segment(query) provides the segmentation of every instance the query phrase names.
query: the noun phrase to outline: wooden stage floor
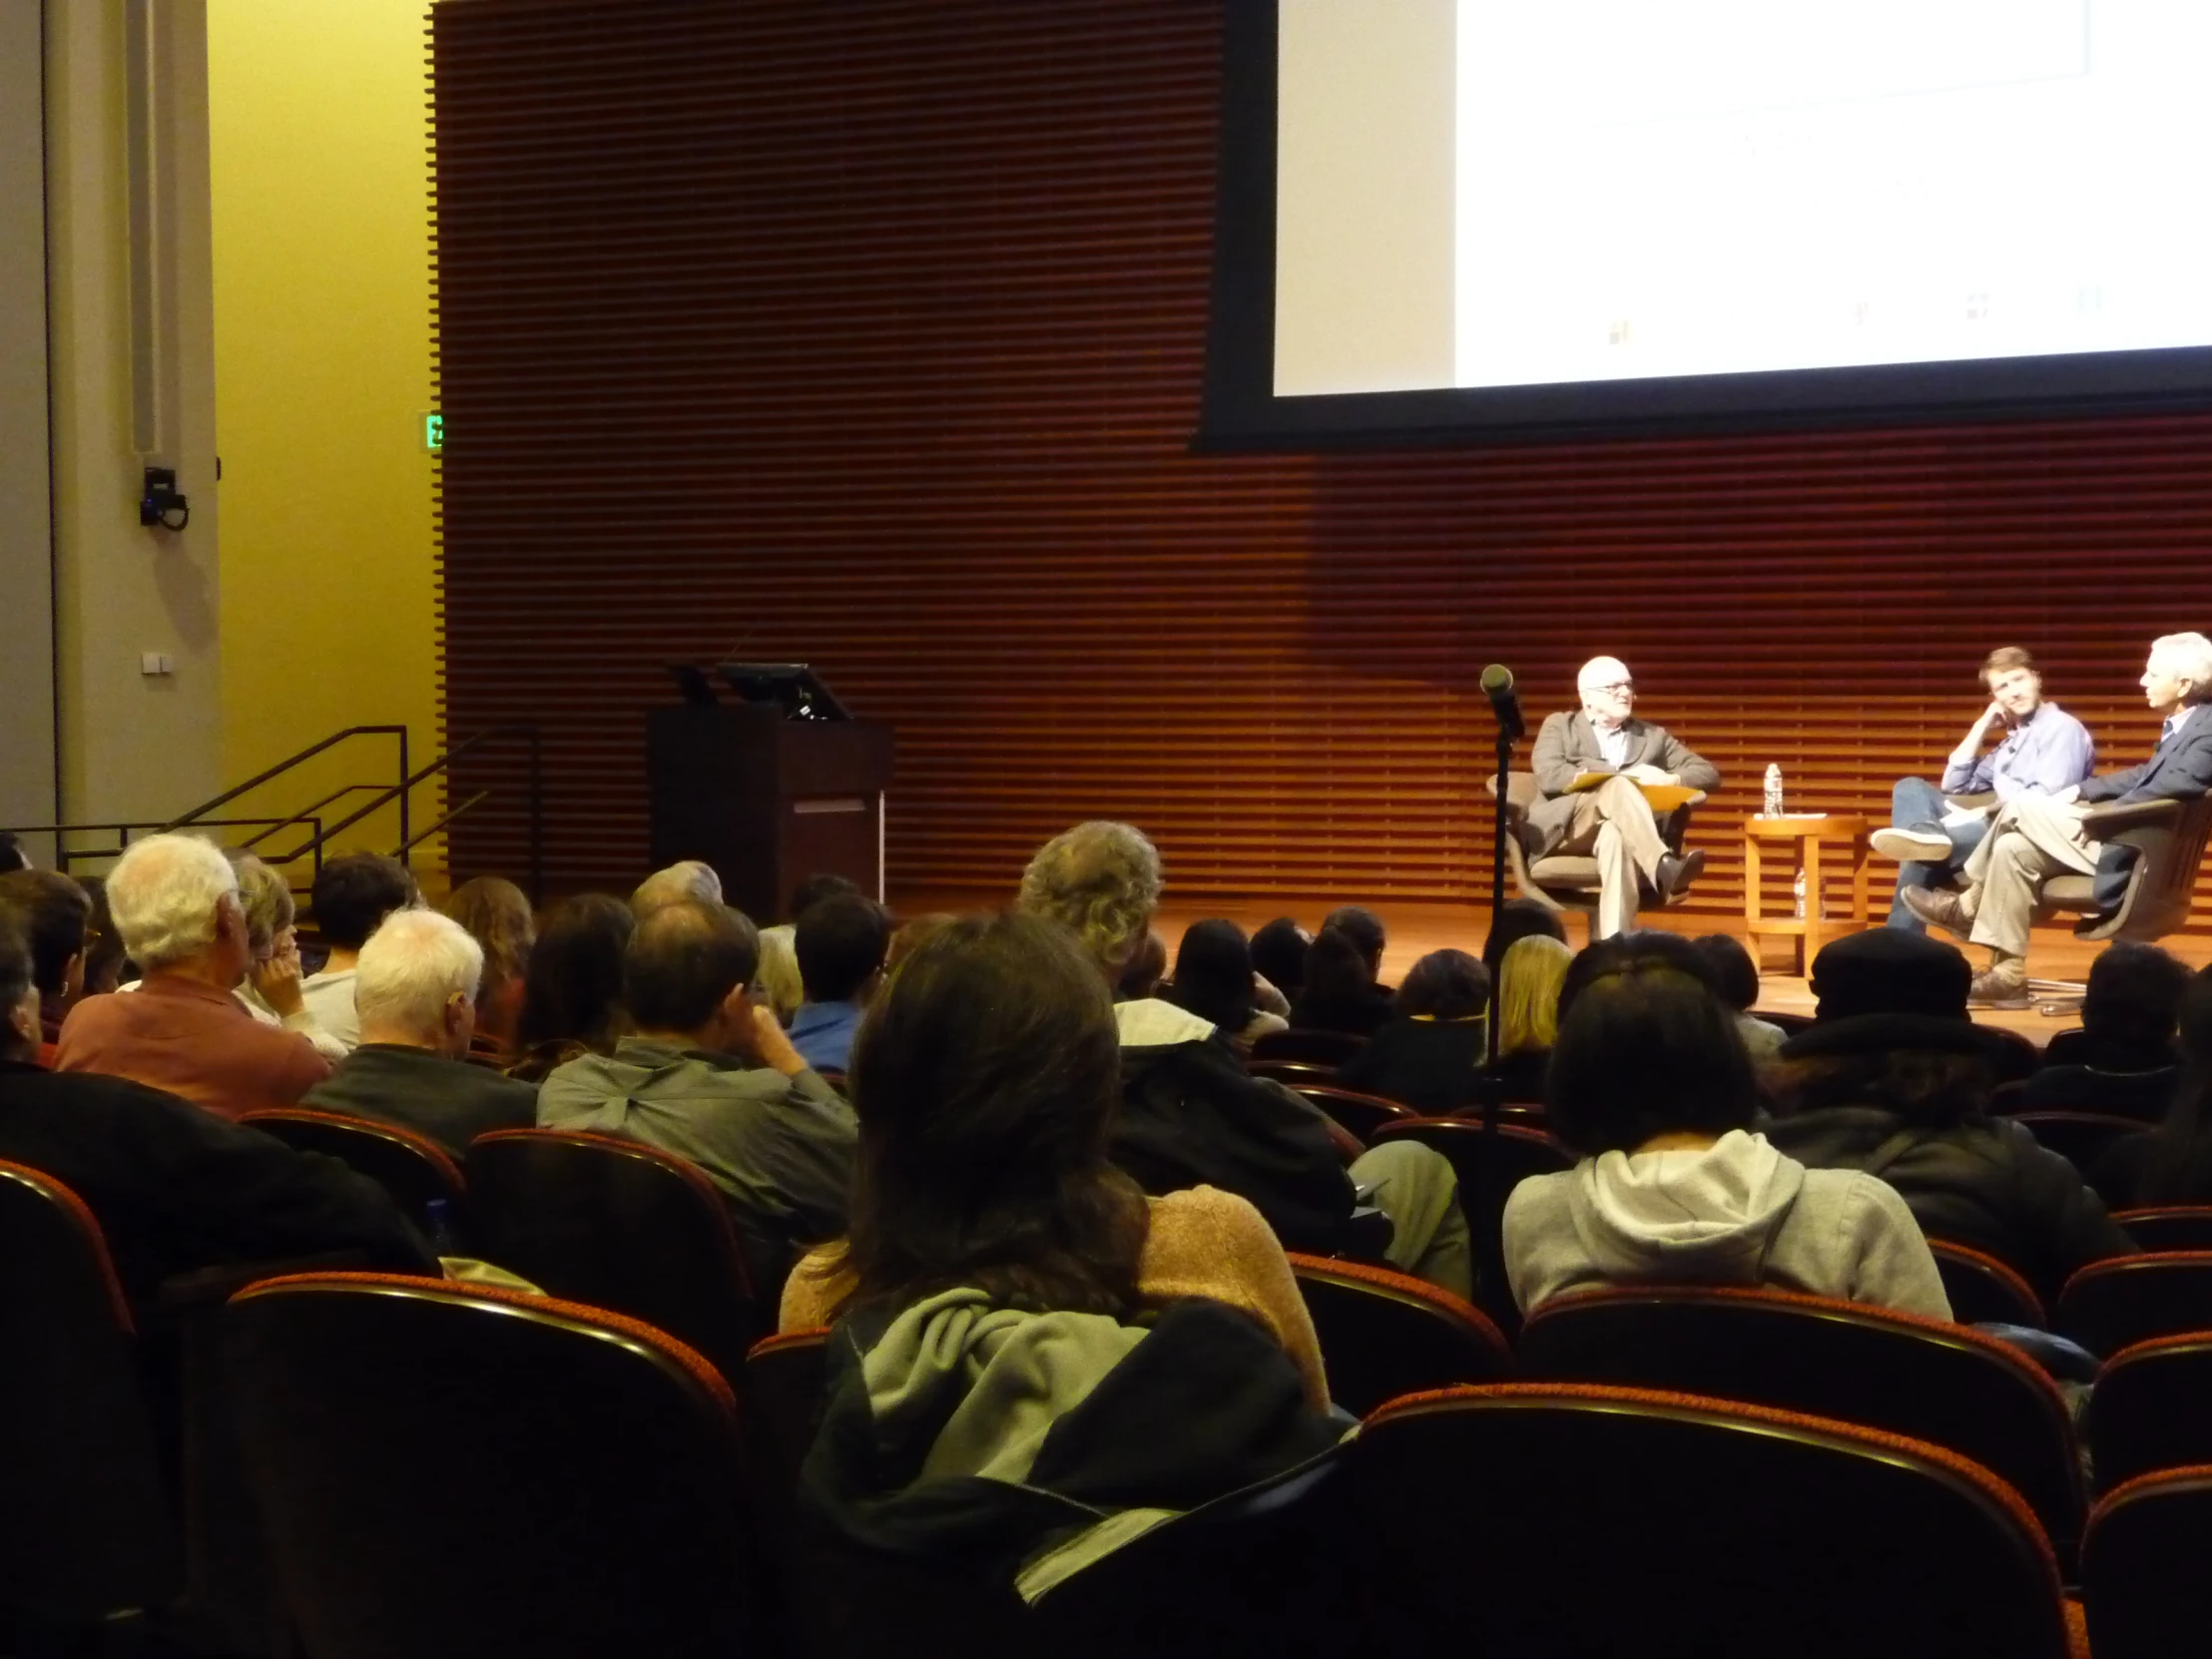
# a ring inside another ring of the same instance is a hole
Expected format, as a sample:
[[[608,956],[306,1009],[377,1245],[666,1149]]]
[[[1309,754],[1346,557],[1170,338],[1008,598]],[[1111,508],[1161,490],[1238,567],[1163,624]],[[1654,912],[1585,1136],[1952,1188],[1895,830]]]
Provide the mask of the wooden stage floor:
[[[1390,929],[1382,969],[1384,979],[1393,980],[1418,957],[1436,948],[1455,947],[1478,953],[1487,927],[1487,905],[1413,901],[1374,903]],[[1338,900],[1271,897],[1180,901],[1170,892],[1154,922],[1172,957],[1183,931],[1193,920],[1227,916],[1250,931],[1279,915],[1291,914],[1312,929]],[[2038,978],[2081,980],[2099,947],[2079,942],[2067,928],[2036,931],[2029,964]],[[1816,1002],[1804,977],[1789,974],[1782,941],[1768,940],[1766,947],[1776,970],[1764,976],[1760,1006],[1780,1012],[1813,1014]],[[1975,1010],[1975,1021],[2016,1031],[2040,1046],[2055,1032],[2078,1024],[2078,1016]],[[1640,917],[1641,923],[1687,933],[1727,932],[1744,937],[1740,917],[1652,910]],[[1006,895],[939,894],[894,895],[893,909],[904,916],[931,910],[960,910],[1004,904]],[[2162,945],[2195,968],[2212,963],[2212,938],[2177,934]],[[1569,918],[1569,941],[1578,948],[1587,937],[1580,917]],[[1966,952],[1978,968],[1987,958],[1977,947]]]

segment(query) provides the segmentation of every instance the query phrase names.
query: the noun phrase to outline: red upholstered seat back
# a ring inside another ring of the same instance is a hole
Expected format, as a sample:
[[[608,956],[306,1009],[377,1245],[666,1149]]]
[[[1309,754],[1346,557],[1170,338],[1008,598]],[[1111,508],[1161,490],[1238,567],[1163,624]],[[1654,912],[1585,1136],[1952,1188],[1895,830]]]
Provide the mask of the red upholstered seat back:
[[[2076,1272],[2063,1287],[2055,1313],[2056,1329],[2103,1358],[2133,1344],[2161,1336],[2212,1330],[2212,1252],[2171,1251],[2142,1254],[2094,1263]]]
[[[283,1108],[249,1112],[240,1120],[297,1149],[333,1156],[384,1186],[399,1206],[419,1224],[425,1221],[430,1203],[444,1202],[451,1223],[457,1230],[465,1225],[465,1184],[461,1168],[437,1142],[404,1126],[343,1114],[303,1108]]]
[[[2201,1649],[2212,1626],[2212,1573],[2206,1572],[2206,1539],[2212,1537],[2212,1464],[2196,1464],[2141,1475],[2106,1494],[2092,1510],[2083,1538],[2081,1586],[2090,1648],[2096,1659],[2164,1659]]]
[[[1400,1394],[1459,1383],[1489,1382],[1510,1375],[1513,1361],[1504,1338],[1482,1312],[1450,1293],[1406,1275],[1369,1265],[1295,1254],[1289,1257],[1320,1340],[1334,1402],[1361,1417]]]

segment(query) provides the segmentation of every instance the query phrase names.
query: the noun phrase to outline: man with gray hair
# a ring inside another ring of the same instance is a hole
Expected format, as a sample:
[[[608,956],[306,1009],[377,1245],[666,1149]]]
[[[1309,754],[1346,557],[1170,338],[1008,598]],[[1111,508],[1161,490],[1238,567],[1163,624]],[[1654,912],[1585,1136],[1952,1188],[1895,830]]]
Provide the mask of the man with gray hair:
[[[56,1070],[107,1073],[168,1091],[230,1118],[258,1109],[292,1106],[331,1069],[304,1035],[261,1024],[233,994],[254,963],[253,947],[236,871],[220,849],[202,838],[182,834],[154,834],[132,843],[106,877],[105,894],[126,950],[144,974],[137,992],[90,995],[73,1006],[62,1027],[55,1058]]]
[[[2052,794],[2020,794],[2002,807],[1963,867],[1963,890],[1914,888],[1903,894],[1917,917],[1992,950],[1991,965],[1972,980],[1968,1001],[1990,1007],[2020,1009],[2030,1005],[2026,960],[2032,916],[2044,881],[2063,871],[2099,876],[2108,848],[2090,834],[2083,810],[2091,804],[2195,799],[2212,790],[2212,714],[2197,720],[2194,710],[2212,700],[2212,640],[2191,631],[2155,639],[2139,682],[2150,709],[2164,717],[2159,742],[2147,762],[2123,772],[2099,775]]]
[[[1645,892],[1663,904],[1688,885],[1703,867],[1702,850],[1675,855],[1660,833],[1657,821],[1639,786],[1676,786],[1705,792],[1720,787],[1719,771],[1661,727],[1635,718],[1636,686],[1625,663],[1603,655],[1587,662],[1578,673],[1579,710],[1547,716],[1534,743],[1531,765],[1542,799],[1528,811],[1524,830],[1526,856],[1589,855],[1597,863],[1600,887],[1592,938],[1606,938],[1631,927]],[[1589,774],[1603,777],[1594,787],[1576,787]]]
[[[718,872],[705,861],[686,858],[656,871],[635,888],[629,901],[634,918],[640,920],[667,904],[689,901],[717,904],[724,902],[724,890]]]
[[[481,945],[459,924],[434,910],[404,909],[391,912],[359,950],[352,997],[359,1016],[360,1045],[301,1101],[306,1106],[389,1122],[425,1135],[459,1158],[477,1134],[535,1125],[537,1089],[464,1060],[475,1024],[475,999],[484,965]]]

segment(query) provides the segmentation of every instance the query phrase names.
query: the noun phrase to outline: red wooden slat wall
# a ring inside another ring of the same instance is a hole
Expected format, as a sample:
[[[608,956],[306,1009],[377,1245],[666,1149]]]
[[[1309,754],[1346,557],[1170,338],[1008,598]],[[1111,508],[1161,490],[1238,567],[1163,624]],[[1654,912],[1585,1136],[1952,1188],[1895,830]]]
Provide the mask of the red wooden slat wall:
[[[445,0],[432,10],[447,727],[453,737],[516,718],[546,727],[550,868],[558,884],[631,881],[646,858],[642,713],[672,695],[662,665],[725,653],[812,659],[850,705],[899,727],[888,844],[893,891],[1009,884],[1038,840],[1082,816],[1124,816],[1156,834],[1179,892],[1471,896],[1486,891],[1484,661],[1512,663],[1538,712],[1571,703],[1574,666],[1602,649],[1632,663],[1650,715],[1675,727],[1728,774],[1696,836],[1716,854],[1699,906],[1741,904],[1735,818],[1756,808],[1762,767],[1780,761],[1798,809],[1880,809],[1897,774],[1934,769],[1979,707],[1973,667],[1992,644],[2029,644],[2113,765],[2141,757],[2154,733],[2132,685],[2153,634],[2210,622],[2200,567],[2212,530],[2212,419],[2193,417],[1319,457],[1193,457],[1210,261],[1220,18],[1200,0]],[[507,786],[453,831],[456,873],[522,867],[525,824],[513,763],[488,759],[456,787]]]

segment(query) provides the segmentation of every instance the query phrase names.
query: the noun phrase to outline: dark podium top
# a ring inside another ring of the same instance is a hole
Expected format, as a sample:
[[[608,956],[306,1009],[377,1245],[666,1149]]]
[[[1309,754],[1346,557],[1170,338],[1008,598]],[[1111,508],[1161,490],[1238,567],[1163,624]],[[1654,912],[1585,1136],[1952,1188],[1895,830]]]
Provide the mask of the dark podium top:
[[[861,720],[791,720],[776,704],[687,704],[648,711],[647,740],[651,856],[655,868],[686,858],[703,859],[719,871],[728,901],[763,925],[781,919],[792,887],[811,874],[845,875],[873,897],[882,894],[882,795],[892,773],[893,731],[885,724]]]

